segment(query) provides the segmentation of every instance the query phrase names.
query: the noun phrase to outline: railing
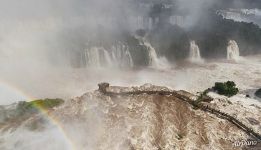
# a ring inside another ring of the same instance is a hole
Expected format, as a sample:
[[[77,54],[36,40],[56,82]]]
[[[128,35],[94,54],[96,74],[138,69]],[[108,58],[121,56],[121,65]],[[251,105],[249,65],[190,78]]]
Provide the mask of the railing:
[[[107,91],[107,89],[109,86],[109,84],[107,83],[103,83],[99,84],[99,91],[106,95],[113,97],[114,96],[119,96],[138,95],[142,94],[155,95],[171,95],[177,97],[178,99],[183,101],[191,105],[195,108],[197,108],[203,111],[208,112],[215,115],[220,118],[225,119],[230,122],[249,135],[259,140],[261,140],[261,135],[245,125],[236,118],[226,113],[222,112],[219,110],[212,108],[207,105],[202,104],[190,99],[189,97],[182,95],[174,91],[139,91],[123,92],[119,92],[119,93]]]

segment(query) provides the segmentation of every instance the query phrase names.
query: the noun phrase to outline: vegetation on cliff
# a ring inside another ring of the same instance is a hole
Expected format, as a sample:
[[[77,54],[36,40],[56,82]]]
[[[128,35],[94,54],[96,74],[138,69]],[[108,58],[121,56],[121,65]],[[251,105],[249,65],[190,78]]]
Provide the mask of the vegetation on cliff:
[[[254,54],[260,53],[261,41],[261,29],[259,26],[252,23],[241,22],[237,22],[229,19],[224,19],[223,17],[212,12],[210,12],[198,20],[200,21],[191,29],[190,28],[189,34],[191,38],[196,40],[201,50],[203,57],[225,57],[226,53],[227,44],[230,39],[236,40],[240,48],[241,55],[245,55]]]
[[[51,109],[62,104],[63,102],[64,104],[64,100],[60,99],[38,99],[40,100],[36,100],[29,102],[22,102],[20,106],[19,104],[20,107],[30,110],[31,109],[44,109],[46,110]]]
[[[236,84],[232,81],[228,81],[223,83],[221,82],[216,82],[215,85],[212,89],[216,92],[221,95],[224,95],[230,97],[235,95],[240,91],[238,90],[240,89],[236,88]]]
[[[59,106],[64,103],[64,100],[60,99],[40,99],[36,100],[28,102],[23,101],[16,103],[18,104],[13,104],[7,107],[4,106],[0,107],[0,114],[1,112],[0,121],[0,127],[4,122],[4,124],[9,122],[7,121],[18,120],[24,120],[31,116],[36,114],[42,111],[48,111],[53,109],[54,108]]]
[[[206,90],[201,93],[200,94],[197,100],[196,99],[196,103],[199,103],[203,101],[204,99],[206,103],[207,102],[211,102],[212,100],[211,98],[207,96],[208,93],[212,91],[213,92],[215,92],[221,95],[228,96],[226,97],[231,97],[235,95],[239,92],[239,90],[236,86],[236,84],[232,81],[229,81],[225,82],[216,82],[214,86],[211,88],[206,89]]]
[[[226,19],[217,13],[217,7],[212,8],[204,10],[205,13],[199,16],[196,21],[189,25],[189,27],[183,26],[171,25],[167,20],[168,16],[164,15],[157,15],[166,18],[161,20],[154,29],[150,32],[149,37],[154,47],[163,55],[167,56],[169,60],[174,60],[183,59],[188,56],[189,48],[189,44],[190,40],[195,40],[199,47],[201,51],[201,55],[206,58],[222,58],[226,57],[228,41],[232,39],[236,41],[239,46],[241,55],[249,55],[261,53],[260,49],[261,45],[261,28],[257,25],[253,23],[242,22],[238,22],[230,19]],[[165,11],[155,11],[159,13]]]
[[[189,56],[189,52],[190,44],[189,46],[190,40],[188,33],[183,29],[183,28],[176,25],[166,24],[164,25],[162,25],[156,28],[149,34],[149,38],[153,47],[155,47],[159,54],[165,56],[171,61],[175,61],[187,58],[188,54]]]
[[[200,49],[203,58],[225,58],[227,53],[228,40],[235,40],[240,48],[240,55],[251,55],[261,53],[261,28],[257,25],[252,23],[240,22],[224,18],[216,12],[221,9],[227,9],[222,6],[228,7],[227,2],[224,1],[211,7],[202,7],[200,14],[193,18],[194,14],[189,10],[182,8],[182,9],[175,5],[168,5],[170,3],[166,1],[165,2],[168,7],[164,5],[163,1],[154,4],[146,14],[140,14],[143,20],[149,20],[151,27],[139,27],[135,34],[147,39],[156,50],[158,55],[165,56],[170,61],[184,60],[188,57],[190,48],[190,41],[195,40]],[[103,47],[106,51],[110,52],[112,47],[120,43],[129,48],[129,50],[133,60],[134,66],[147,66],[149,63],[148,52],[145,46],[141,44],[139,40],[134,35],[133,28],[129,29],[127,25],[126,26],[119,24],[120,27],[116,26],[112,29],[108,28],[104,25],[100,25],[89,31],[83,27],[66,31],[60,34],[57,42],[63,45],[66,44],[66,51],[69,51],[71,64],[74,67],[86,67],[85,53],[87,48],[94,47]],[[170,20],[174,15],[181,17],[178,25],[173,25]],[[250,3],[256,5],[260,2]],[[150,3],[150,1],[144,1]]]

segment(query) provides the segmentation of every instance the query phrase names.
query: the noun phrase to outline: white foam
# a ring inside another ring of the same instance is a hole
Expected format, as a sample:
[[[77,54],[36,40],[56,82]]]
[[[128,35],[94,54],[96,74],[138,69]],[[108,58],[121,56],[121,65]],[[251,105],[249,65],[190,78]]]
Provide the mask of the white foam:
[[[236,62],[240,60],[240,54],[238,45],[236,41],[232,40],[230,40],[227,47],[227,59],[230,60],[236,61]]]
[[[189,60],[194,63],[203,63],[204,61],[201,57],[200,50],[198,46],[195,41],[191,41],[190,44],[190,49]]]

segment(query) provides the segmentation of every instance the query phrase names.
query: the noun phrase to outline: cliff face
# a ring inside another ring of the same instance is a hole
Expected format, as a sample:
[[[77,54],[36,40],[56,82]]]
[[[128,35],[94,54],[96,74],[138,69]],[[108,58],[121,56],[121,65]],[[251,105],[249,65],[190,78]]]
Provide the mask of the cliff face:
[[[201,149],[205,150],[214,149],[241,149],[241,147],[234,147],[233,142],[250,138],[247,134],[228,121],[217,117],[216,116],[198,109],[193,109],[190,105],[174,95],[150,94],[143,94],[119,96],[109,96],[97,91],[91,93],[87,93],[80,97],[67,101],[65,104],[49,113],[62,127],[66,134],[72,142],[75,149],[86,149],[117,150],[132,149],[155,150],[164,149],[168,150],[179,149]],[[255,131],[260,131],[260,108],[256,106],[247,109],[240,104],[235,103],[231,104],[226,100],[214,99],[209,106],[216,108],[221,109],[239,117],[248,126],[253,127]],[[170,89],[147,84],[142,86],[129,88],[125,87],[109,87],[106,91],[113,92],[157,91],[163,91],[172,92]],[[177,93],[195,100],[195,95],[182,91]],[[37,121],[37,119],[28,122],[29,118],[23,125]],[[27,143],[20,142],[20,146]],[[247,118],[252,118],[249,122]],[[15,134],[16,130],[11,133]]]

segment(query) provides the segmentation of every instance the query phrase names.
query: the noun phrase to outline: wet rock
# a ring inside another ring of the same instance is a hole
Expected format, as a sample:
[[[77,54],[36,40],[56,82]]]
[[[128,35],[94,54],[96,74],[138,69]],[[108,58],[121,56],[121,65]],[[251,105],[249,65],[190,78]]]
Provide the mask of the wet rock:
[[[245,118],[250,122],[251,125],[259,125],[261,123],[253,118],[247,117],[249,118]]]
[[[256,96],[260,98],[261,98],[261,88],[259,89],[255,92],[255,94]]]
[[[99,89],[99,91],[103,93],[106,93],[108,86],[109,88],[109,83],[104,82],[99,84],[98,83]]]

